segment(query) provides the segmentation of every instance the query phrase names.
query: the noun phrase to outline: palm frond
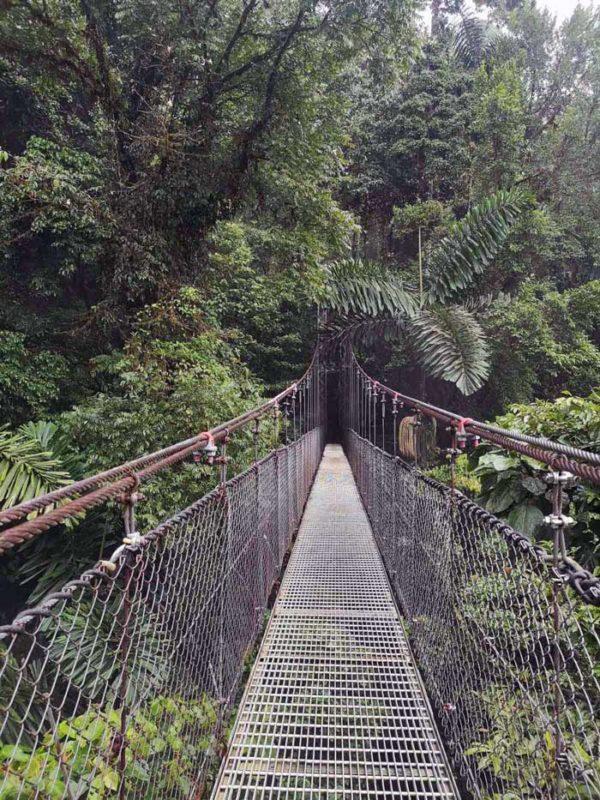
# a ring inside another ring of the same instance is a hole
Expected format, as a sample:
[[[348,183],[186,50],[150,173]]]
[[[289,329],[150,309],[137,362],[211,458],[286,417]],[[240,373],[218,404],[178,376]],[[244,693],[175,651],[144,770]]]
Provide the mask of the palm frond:
[[[424,369],[431,375],[454,383],[463,394],[471,394],[482,386],[489,373],[489,358],[484,333],[475,319],[465,308],[458,306],[446,306],[425,310],[409,322],[409,333],[412,344]]]
[[[404,315],[413,315],[417,309],[416,297],[395,274],[377,265],[358,260],[337,262],[327,267],[323,305],[343,316],[356,315],[363,317],[372,317]]]
[[[407,317],[398,316],[392,317],[373,317],[357,315],[351,315],[344,317],[334,317],[329,320],[323,330],[327,337],[327,341],[335,347],[342,341],[349,339],[356,344],[369,347],[380,341],[393,342],[401,338],[405,333]]]
[[[467,297],[461,305],[470,312],[483,312],[488,311],[493,308],[505,307],[511,303],[511,295],[503,291],[489,292],[475,296]]]
[[[470,210],[463,218],[452,225],[447,234],[439,243],[428,260],[427,269],[429,298],[435,302],[450,300],[458,293],[469,286],[477,275],[481,274],[498,254],[505,243],[517,219],[529,203],[529,196],[519,188],[508,190],[500,190]]]
[[[29,426],[23,426],[15,433],[5,428],[0,430],[0,508],[7,508],[45,493],[70,482],[70,477],[59,460],[57,460],[47,447],[52,435],[52,430],[47,429],[50,423],[30,423]]]
[[[500,33],[499,29],[492,25],[487,21],[466,10],[460,6],[459,12],[461,17],[460,22],[456,27],[453,34],[452,50],[455,57],[469,67],[477,67],[494,52]]]

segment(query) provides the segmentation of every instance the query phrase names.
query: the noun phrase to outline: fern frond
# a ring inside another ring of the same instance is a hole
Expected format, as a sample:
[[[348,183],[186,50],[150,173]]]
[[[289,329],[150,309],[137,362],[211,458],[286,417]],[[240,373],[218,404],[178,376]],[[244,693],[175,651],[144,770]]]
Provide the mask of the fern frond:
[[[409,333],[412,344],[424,369],[431,375],[454,383],[463,394],[467,395],[472,393],[482,386],[489,373],[489,356],[484,333],[475,319],[466,309],[459,306],[447,306],[425,310],[409,322]]]
[[[405,315],[413,315],[417,309],[416,297],[395,274],[377,265],[356,260],[336,262],[327,267],[324,303],[328,308],[344,316],[355,315],[370,317]]]
[[[477,275],[482,274],[504,245],[516,221],[529,203],[529,196],[519,188],[508,190],[500,190],[487,198],[468,212],[464,218],[454,223],[428,259],[427,269],[429,298],[435,302],[451,300],[462,290],[468,287]]]

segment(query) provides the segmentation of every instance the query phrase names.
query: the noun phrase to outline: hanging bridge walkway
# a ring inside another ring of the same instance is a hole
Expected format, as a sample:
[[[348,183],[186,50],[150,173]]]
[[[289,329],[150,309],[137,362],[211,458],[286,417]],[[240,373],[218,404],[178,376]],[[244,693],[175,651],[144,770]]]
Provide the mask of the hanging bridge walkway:
[[[0,800],[378,800],[596,800],[600,795],[600,579],[574,561],[568,549],[570,496],[600,485],[600,454],[466,418],[387,388],[366,374],[346,344],[329,363],[319,348],[304,376],[273,398],[237,418],[157,451],[0,512],[0,556],[8,560],[23,546],[66,524],[101,525],[115,535],[97,563],[0,627]],[[533,541],[455,489],[457,454],[482,441],[494,452],[512,452],[544,487],[548,546]],[[136,511],[145,500],[140,487],[162,473],[188,493],[188,504],[152,530],[140,531]],[[442,484],[422,470],[423,441],[447,454],[450,481]],[[190,479],[195,468],[214,475],[213,489],[199,498]],[[340,433],[343,444],[328,443],[328,430]]]
[[[380,555],[347,460],[340,446],[328,445],[325,450],[302,520],[297,540],[238,713],[232,740],[214,795],[216,799],[249,797],[256,798],[458,798],[424,689],[415,666]]]

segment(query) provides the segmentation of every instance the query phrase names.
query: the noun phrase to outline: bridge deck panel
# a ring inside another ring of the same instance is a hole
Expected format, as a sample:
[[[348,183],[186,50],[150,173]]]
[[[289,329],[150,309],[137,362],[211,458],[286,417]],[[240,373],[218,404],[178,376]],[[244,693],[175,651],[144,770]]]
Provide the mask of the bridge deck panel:
[[[328,446],[317,474],[288,567],[240,707],[229,750],[212,797],[216,800],[284,799],[425,798],[429,800],[456,800],[458,794],[413,660],[379,554],[348,463],[340,446]]]

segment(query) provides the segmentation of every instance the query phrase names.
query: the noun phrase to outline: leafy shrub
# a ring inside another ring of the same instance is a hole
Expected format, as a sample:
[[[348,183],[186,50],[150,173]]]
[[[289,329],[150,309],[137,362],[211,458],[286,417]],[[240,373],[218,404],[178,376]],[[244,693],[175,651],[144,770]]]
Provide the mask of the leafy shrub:
[[[182,289],[173,299],[150,306],[139,315],[134,332],[122,351],[96,360],[96,368],[105,381],[106,390],[61,416],[60,427],[85,458],[87,472],[92,473],[189,437],[243,412],[261,401],[260,385],[241,362],[235,350],[206,314],[199,293],[194,289]],[[185,463],[160,474],[144,486],[145,501],[139,505],[138,520],[144,528],[152,526],[174,511],[183,508],[215,484],[215,469]],[[234,436],[230,451],[235,460],[232,469],[236,469],[248,463],[243,454],[251,440],[250,432]]]
[[[508,404],[516,402],[527,403],[535,398],[552,399],[567,389],[577,395],[585,395],[600,383],[600,351],[588,334],[588,327],[579,323],[577,317],[571,314],[570,292],[559,293],[548,283],[526,283],[510,301],[496,303],[482,319],[492,347],[492,373],[495,379],[481,392],[480,401],[486,414],[502,412]],[[575,296],[577,301],[585,294],[582,286]]]
[[[481,446],[473,456],[474,473],[481,481],[482,491],[479,499],[486,509],[506,519],[512,526],[528,535],[541,537],[545,536],[542,526],[543,517],[551,511],[551,492],[542,477],[549,471],[540,463],[526,456],[512,455],[488,446]],[[508,413],[494,420],[498,425],[532,435],[563,441],[579,447],[600,450],[600,394],[594,390],[588,397],[577,397],[566,394],[553,401],[539,400],[533,403],[512,405]],[[600,490],[581,482],[572,493],[570,512],[577,524],[569,533],[570,542],[578,559],[593,567],[597,560],[600,537]]]
[[[555,740],[547,725],[547,720],[552,718],[552,710],[548,694],[541,685],[527,691],[515,688],[508,691],[500,686],[491,686],[479,694],[490,719],[486,728],[487,738],[480,742],[473,743],[465,754],[474,758],[478,770],[489,773],[491,782],[505,790],[482,794],[483,800],[533,800],[552,796],[554,780]],[[570,800],[594,800],[591,787],[600,781],[600,759],[597,755],[599,745],[590,716],[583,718],[579,710],[564,709],[563,747],[561,772],[567,778],[563,785],[564,797]],[[582,773],[586,773],[587,780],[582,780]]]
[[[591,337],[597,346],[600,345],[600,280],[592,280],[568,292],[568,306],[570,314],[575,324],[579,326],[583,332]]]
[[[235,344],[244,363],[267,384],[269,394],[275,393],[286,383],[298,377],[306,360],[310,343],[314,340],[315,314],[311,307],[312,285],[320,279],[317,271],[277,267],[280,261],[289,264],[294,258],[279,255],[276,250],[281,244],[274,231],[239,222],[219,222],[210,236],[211,250],[206,278],[207,310]]]
[[[59,723],[56,730],[50,730],[43,735],[42,744],[33,751],[24,744],[3,744],[0,748],[0,773],[5,781],[0,796],[1,800],[30,800],[42,796],[50,800],[67,796],[91,800],[107,800],[119,797],[121,782],[119,763],[123,745],[119,744],[121,734],[122,714],[127,714],[124,740],[124,772],[125,796],[134,795],[140,799],[177,794],[188,796],[193,792],[200,759],[214,747],[213,732],[217,718],[216,705],[206,694],[199,700],[175,696],[158,695],[146,705],[128,714],[125,710],[92,708],[85,713]]]
[[[61,384],[67,373],[66,361],[61,355],[47,351],[32,352],[27,348],[24,334],[10,331],[0,331],[0,423],[18,424],[32,417],[37,418],[47,414],[59,397]]]
[[[481,482],[470,467],[468,458],[465,453],[456,458],[455,467],[455,488],[472,498],[481,493]],[[426,474],[443,483],[450,485],[451,481],[451,472],[450,463],[440,465],[428,470]]]

